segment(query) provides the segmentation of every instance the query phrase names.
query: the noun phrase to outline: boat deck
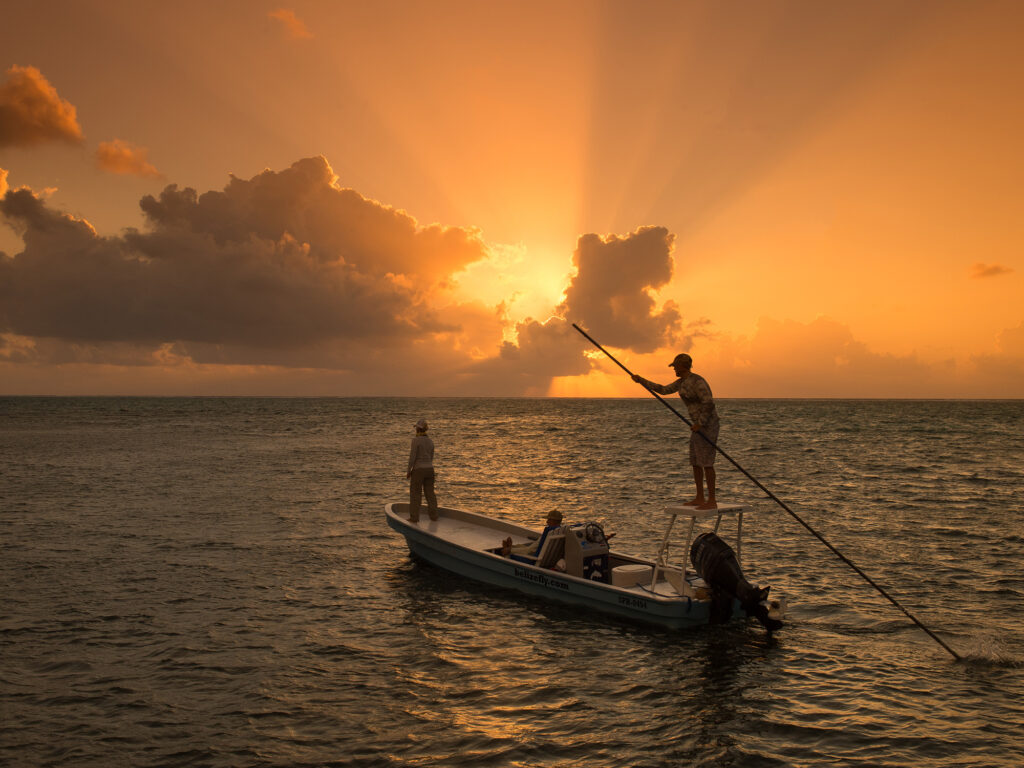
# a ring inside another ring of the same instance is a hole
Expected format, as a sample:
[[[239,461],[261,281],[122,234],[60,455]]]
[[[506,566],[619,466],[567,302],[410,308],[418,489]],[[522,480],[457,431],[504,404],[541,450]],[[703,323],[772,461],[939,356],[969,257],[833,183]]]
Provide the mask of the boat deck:
[[[500,547],[505,538],[511,537],[514,545],[524,544],[533,540],[524,534],[507,531],[498,531],[469,520],[453,519],[443,514],[435,521],[430,519],[423,514],[418,523],[411,523],[420,529],[463,547],[484,551]]]

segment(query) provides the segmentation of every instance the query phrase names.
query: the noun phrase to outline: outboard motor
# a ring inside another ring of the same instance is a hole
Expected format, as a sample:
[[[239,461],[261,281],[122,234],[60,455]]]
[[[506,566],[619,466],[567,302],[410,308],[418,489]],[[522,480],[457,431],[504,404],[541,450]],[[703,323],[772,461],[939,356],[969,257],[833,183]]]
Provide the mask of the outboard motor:
[[[691,550],[691,560],[697,573],[708,585],[712,593],[711,618],[712,623],[723,623],[731,617],[733,597],[739,601],[747,615],[756,617],[769,632],[782,627],[782,622],[769,616],[768,609],[762,602],[767,599],[770,587],[762,589],[753,586],[745,579],[731,547],[714,533],[708,532],[699,535],[694,541]]]

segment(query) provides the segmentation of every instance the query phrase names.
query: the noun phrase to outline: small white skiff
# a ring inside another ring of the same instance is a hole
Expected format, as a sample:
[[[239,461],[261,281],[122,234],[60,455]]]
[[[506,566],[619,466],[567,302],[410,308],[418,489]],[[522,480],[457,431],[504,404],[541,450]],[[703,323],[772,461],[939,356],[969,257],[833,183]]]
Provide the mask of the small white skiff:
[[[767,602],[767,590],[757,590],[744,580],[738,566],[742,543],[743,506],[726,505],[714,510],[699,510],[686,506],[666,506],[667,529],[653,561],[612,551],[601,525],[592,522],[549,527],[539,531],[500,519],[461,510],[440,507],[437,521],[428,520],[425,507],[418,522],[408,520],[409,503],[390,503],[385,506],[387,525],[405,537],[412,554],[445,570],[482,583],[503,587],[627,619],[675,629],[701,625],[747,615],[756,615],[772,629],[778,626],[784,607],[779,600]],[[736,518],[735,553],[723,542],[719,544],[742,585],[737,589],[735,576],[706,572],[710,585],[686,563],[693,542],[696,561],[699,540],[693,541],[697,523],[714,524],[714,533],[703,534],[721,542],[716,535],[724,517]],[[670,564],[667,559],[670,540],[677,518],[688,520],[683,563]],[[502,541],[512,538],[512,554],[502,554]]]

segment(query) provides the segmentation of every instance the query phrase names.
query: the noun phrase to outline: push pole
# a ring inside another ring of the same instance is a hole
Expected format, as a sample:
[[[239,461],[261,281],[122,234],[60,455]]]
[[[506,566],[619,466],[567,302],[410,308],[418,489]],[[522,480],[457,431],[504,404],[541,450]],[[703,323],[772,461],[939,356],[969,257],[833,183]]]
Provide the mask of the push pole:
[[[708,437],[698,430],[698,434],[769,497],[788,513],[801,525],[874,588],[958,661],[962,660],[961,656],[899,603],[859,567],[851,561],[780,499]],[[632,378],[633,373],[579,326],[573,322],[574,328]],[[644,385],[645,389],[686,424],[692,426],[691,422],[661,396]]]

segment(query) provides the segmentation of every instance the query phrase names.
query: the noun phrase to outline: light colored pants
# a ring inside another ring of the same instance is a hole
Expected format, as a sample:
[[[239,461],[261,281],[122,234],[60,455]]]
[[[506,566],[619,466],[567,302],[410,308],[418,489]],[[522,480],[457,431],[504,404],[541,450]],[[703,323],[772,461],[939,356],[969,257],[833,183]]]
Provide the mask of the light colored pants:
[[[429,516],[431,520],[438,520],[437,503],[434,487],[435,481],[435,473],[433,468],[413,469],[410,480],[410,520],[418,523],[422,496],[426,495]]]

